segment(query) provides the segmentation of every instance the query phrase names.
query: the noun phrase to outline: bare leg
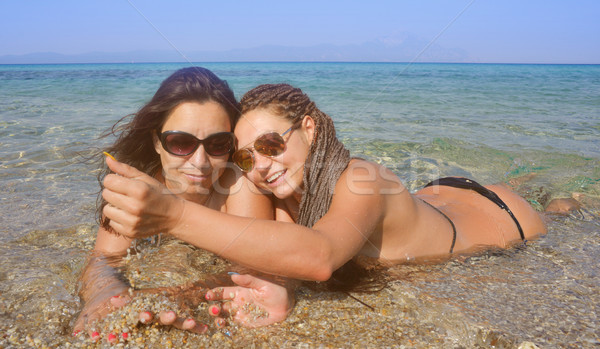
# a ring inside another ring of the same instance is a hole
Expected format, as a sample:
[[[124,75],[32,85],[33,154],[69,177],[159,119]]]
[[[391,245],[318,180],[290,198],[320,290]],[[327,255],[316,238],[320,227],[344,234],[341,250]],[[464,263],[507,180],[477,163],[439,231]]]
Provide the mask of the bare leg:
[[[543,212],[550,214],[567,215],[574,211],[580,210],[582,207],[581,199],[585,199],[585,195],[577,193],[573,193],[571,198],[555,198],[551,199],[551,195],[541,187],[535,190],[528,188],[527,189],[531,195],[537,196],[535,203],[539,204],[541,207],[545,207]],[[513,190],[518,191],[519,187],[525,184],[537,175],[533,173],[508,180],[508,184]]]

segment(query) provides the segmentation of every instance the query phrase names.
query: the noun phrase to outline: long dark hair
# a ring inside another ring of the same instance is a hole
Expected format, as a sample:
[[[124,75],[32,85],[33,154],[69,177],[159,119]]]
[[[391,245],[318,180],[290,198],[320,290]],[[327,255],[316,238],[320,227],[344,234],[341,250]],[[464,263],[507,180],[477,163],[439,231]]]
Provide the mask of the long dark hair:
[[[209,70],[201,67],[187,67],[176,71],[163,81],[151,100],[147,103],[136,113],[125,116],[113,125],[111,129],[100,137],[106,137],[113,134],[118,137],[116,141],[104,150],[120,161],[134,167],[143,172],[152,176],[156,175],[162,166],[160,158],[155,150],[153,140],[153,132],[160,132],[170,112],[183,102],[195,102],[202,103],[213,101],[221,105],[228,114],[232,129],[239,119],[239,106],[231,89],[226,81],[222,80]],[[97,201],[97,220],[103,228],[110,230],[109,221],[102,216],[102,210],[107,203],[102,197],[100,192]],[[110,171],[103,161],[103,167],[98,176],[99,186],[103,188],[102,182],[104,178]]]
[[[299,210],[299,215],[296,223],[310,228],[327,213],[330,207],[335,186],[341,174],[347,167],[351,159],[349,152],[337,137],[332,119],[318,108],[314,102],[300,89],[287,84],[264,84],[256,87],[245,94],[240,101],[241,113],[244,114],[252,110],[264,108],[283,118],[290,120],[293,125],[298,125],[305,115],[310,115],[315,122],[315,136],[311,145],[309,153],[304,165],[303,182],[304,188]],[[345,291],[372,291],[383,288],[386,284],[374,279],[375,275],[372,269],[365,269],[353,260],[351,260],[334,272],[327,284],[330,290]]]

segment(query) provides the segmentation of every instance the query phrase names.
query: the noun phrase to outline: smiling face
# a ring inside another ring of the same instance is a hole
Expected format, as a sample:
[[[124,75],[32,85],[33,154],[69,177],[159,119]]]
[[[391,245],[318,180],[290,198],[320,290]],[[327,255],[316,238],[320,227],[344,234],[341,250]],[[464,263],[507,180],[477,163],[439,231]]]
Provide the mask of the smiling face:
[[[253,149],[254,161],[254,168],[245,174],[256,186],[271,192],[279,199],[285,199],[293,196],[299,200],[301,196],[303,187],[303,172],[306,159],[308,155],[314,132],[314,122],[310,116],[306,116],[300,125],[296,125],[294,129],[283,136],[286,146],[286,150],[278,156],[270,157],[261,154]],[[235,133],[238,143],[238,149],[247,148],[252,148],[257,137],[270,132],[275,132],[282,134],[292,126],[291,122],[274,114],[267,109],[260,108],[249,111],[242,116],[236,126]]]
[[[172,191],[191,201],[201,201],[199,194],[208,194],[209,190],[223,173],[228,163],[229,153],[221,156],[212,156],[206,153],[203,143],[193,153],[186,156],[178,156],[170,154],[163,148],[158,135],[154,135],[155,150],[160,156],[166,186]],[[190,134],[200,139],[204,139],[213,134],[220,132],[231,132],[231,126],[228,114],[220,104],[212,101],[203,103],[185,102],[180,104],[168,115],[160,133],[167,131],[182,131]]]

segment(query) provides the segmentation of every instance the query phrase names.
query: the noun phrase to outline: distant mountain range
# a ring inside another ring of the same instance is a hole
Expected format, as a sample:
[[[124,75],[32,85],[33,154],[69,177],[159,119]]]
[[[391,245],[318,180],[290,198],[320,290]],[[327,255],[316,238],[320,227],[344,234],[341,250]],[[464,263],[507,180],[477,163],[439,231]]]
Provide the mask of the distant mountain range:
[[[358,62],[468,62],[468,54],[463,50],[445,48],[411,36],[405,36],[401,38],[385,38],[359,44],[339,45],[325,44],[303,47],[293,47],[273,45],[244,49],[236,49],[221,51],[202,50],[185,52],[180,53],[175,50],[139,50],[127,52],[93,52],[68,55],[50,52],[0,56],[0,64],[42,64],[65,63],[125,63],[134,62],[138,63],[147,62],[249,62],[260,61],[275,62],[279,61]]]

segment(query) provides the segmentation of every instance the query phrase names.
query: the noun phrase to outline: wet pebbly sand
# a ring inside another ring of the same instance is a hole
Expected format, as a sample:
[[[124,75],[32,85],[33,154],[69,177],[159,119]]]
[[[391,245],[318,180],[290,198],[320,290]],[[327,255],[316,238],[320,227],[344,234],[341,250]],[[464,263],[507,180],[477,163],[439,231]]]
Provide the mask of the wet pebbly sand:
[[[401,291],[399,287],[395,286],[377,293],[357,296],[364,302],[374,307],[373,311],[344,294],[312,291],[302,287],[297,293],[298,300],[295,309],[286,321],[265,328],[255,329],[240,328],[234,325],[221,329],[216,328],[203,306],[205,316],[198,317],[210,325],[206,334],[194,334],[157,325],[137,325],[137,317],[141,308],[156,311],[172,308],[170,302],[160,297],[140,297],[122,309],[115,312],[96,328],[100,333],[107,334],[106,328],[117,337],[116,343],[107,343],[107,337],[95,342],[84,336],[73,338],[67,336],[45,340],[29,335],[24,336],[16,331],[2,341],[3,347],[48,347],[101,348],[108,347],[141,348],[250,347],[311,348],[315,347],[340,348],[388,347],[393,348],[515,348],[522,344],[509,337],[485,328],[452,328],[451,323],[443,324],[419,315],[418,302],[411,294]],[[124,331],[128,334],[126,340],[121,336]],[[461,336],[468,333],[468,339]]]
[[[57,251],[53,263],[48,263],[50,250],[21,264],[11,260],[12,269],[5,269],[1,275],[5,283],[20,277],[27,282],[14,282],[0,294],[0,348],[108,348],[112,347],[135,348],[201,347],[360,348],[366,347],[415,348],[532,348],[536,345],[541,348],[596,348],[600,343],[597,331],[600,299],[595,282],[600,234],[596,219],[555,218],[547,236],[526,246],[430,265],[399,265],[393,269],[396,280],[388,288],[373,294],[351,293],[371,309],[344,293],[320,291],[302,287],[296,292],[297,304],[286,321],[265,328],[249,329],[230,324],[222,329],[217,328],[206,310],[208,303],[201,303],[194,313],[197,319],[208,324],[208,332],[195,334],[157,325],[137,325],[136,321],[140,308],[161,310],[160,305],[154,308],[149,304],[160,303],[171,309],[170,301],[154,297],[141,297],[105,320],[98,328],[102,332],[114,332],[118,342],[110,345],[104,337],[95,343],[85,336],[71,336],[71,324],[80,308],[76,287],[77,277],[94,238],[92,227],[78,228],[74,231],[37,232],[9,247],[15,252],[21,248],[40,249],[50,246]],[[147,240],[139,245],[140,254],[132,255],[124,266],[125,275],[139,288],[181,285],[207,275],[227,271],[230,264],[212,255],[178,242],[162,242],[159,247]],[[123,329],[128,332],[127,340],[122,337]],[[581,231],[591,232],[581,239]]]

